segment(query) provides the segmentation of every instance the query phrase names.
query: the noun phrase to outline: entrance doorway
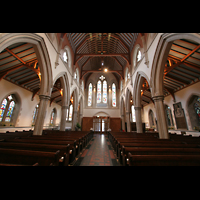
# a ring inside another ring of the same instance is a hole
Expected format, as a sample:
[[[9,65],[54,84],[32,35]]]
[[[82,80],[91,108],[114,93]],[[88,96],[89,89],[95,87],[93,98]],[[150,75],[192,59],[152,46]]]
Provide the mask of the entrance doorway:
[[[96,133],[100,133],[108,131],[106,130],[109,129],[110,121],[110,117],[106,116],[94,116],[93,119],[93,128]]]

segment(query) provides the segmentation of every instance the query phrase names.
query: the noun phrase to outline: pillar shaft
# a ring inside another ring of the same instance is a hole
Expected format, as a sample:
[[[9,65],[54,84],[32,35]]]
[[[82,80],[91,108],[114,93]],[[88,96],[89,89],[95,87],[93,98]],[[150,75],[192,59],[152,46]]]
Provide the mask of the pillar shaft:
[[[46,116],[48,101],[50,98],[50,96],[43,95],[39,95],[40,100],[38,113],[34,129],[33,134],[34,135],[42,135],[44,121]]]
[[[168,128],[166,118],[164,107],[163,100],[164,100],[164,96],[155,96],[151,98],[154,100],[156,112],[158,128],[159,132],[159,138],[162,139],[169,139]]]
[[[134,107],[135,110],[136,120],[137,133],[143,133],[142,126],[142,122],[141,111],[141,107]]]
[[[61,131],[65,131],[66,119],[67,109],[69,109],[69,106],[62,106],[61,117],[60,130]]]

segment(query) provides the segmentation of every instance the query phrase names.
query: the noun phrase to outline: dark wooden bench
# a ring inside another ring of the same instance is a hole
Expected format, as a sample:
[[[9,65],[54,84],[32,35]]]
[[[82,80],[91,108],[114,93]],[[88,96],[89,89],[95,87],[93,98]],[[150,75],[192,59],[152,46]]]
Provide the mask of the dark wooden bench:
[[[120,161],[123,166],[127,166],[127,161],[129,151],[132,155],[200,155],[200,148],[155,148],[135,147],[126,147],[122,146],[121,155],[122,159]]]
[[[52,152],[34,151],[27,150],[9,149],[0,149],[0,163],[12,164],[27,165],[33,165],[36,163],[37,163],[41,166],[58,166],[59,164],[59,157],[60,151]]]
[[[129,162],[129,166],[200,166],[200,155],[133,155],[130,153],[128,153]]]
[[[14,164],[0,163],[0,166],[40,166],[38,165],[40,164],[36,163],[32,165],[26,165]]]
[[[69,162],[69,158],[70,144],[66,145],[58,145],[40,144],[24,143],[6,142],[0,142],[0,148],[11,149],[28,150],[38,151],[53,152],[57,152],[55,151],[60,150],[59,164],[62,166],[68,166]]]
[[[75,139],[74,141],[62,141],[46,140],[39,140],[33,139],[29,138],[31,139],[12,139],[4,140],[4,142],[22,143],[27,143],[38,144],[42,144],[59,145],[66,145],[66,147],[69,143],[70,145],[70,149],[69,162],[71,163],[75,159],[76,153],[76,143]]]

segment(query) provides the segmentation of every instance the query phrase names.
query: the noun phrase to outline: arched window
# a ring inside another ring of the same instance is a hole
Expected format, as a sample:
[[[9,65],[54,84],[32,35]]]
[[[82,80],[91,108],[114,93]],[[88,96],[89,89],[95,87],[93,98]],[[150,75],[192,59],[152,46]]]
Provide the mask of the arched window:
[[[107,102],[107,81],[106,81],[104,76],[102,75],[98,78],[100,79],[97,83],[97,103],[102,103],[106,104]],[[103,98],[101,97],[103,96]],[[102,94],[103,92],[103,95]]]
[[[112,106],[115,107],[116,107],[116,86],[114,82],[112,85]]]
[[[105,79],[103,82],[103,103],[107,103],[107,82]]]
[[[132,121],[135,122],[136,122],[135,114],[135,110],[133,104],[131,107],[132,117]]]
[[[11,122],[13,112],[15,105],[15,101],[12,95],[10,95],[2,101],[0,112],[0,122]]]
[[[9,105],[9,106],[5,120],[5,122],[10,122],[11,120],[12,115],[15,104],[14,100],[13,102],[12,100]]]
[[[100,79],[97,83],[97,103],[100,103],[101,101],[101,83]]]
[[[174,126],[174,125],[173,121],[170,107],[169,108],[166,104],[165,106],[166,118],[168,126],[169,127],[170,126]]]
[[[1,106],[0,113],[0,123],[2,121],[3,117],[6,107],[7,103],[7,99],[4,99]]]
[[[142,57],[141,52],[142,51],[138,50],[136,58],[137,58],[137,62],[139,62],[141,59],[141,55]]]
[[[88,106],[91,106],[92,104],[92,83],[89,84],[88,95]]]
[[[194,104],[194,107],[196,112],[199,124],[200,124],[200,98],[199,96]]]
[[[64,51],[63,56],[63,60],[67,63],[68,62],[68,58],[67,53],[68,52]]]
[[[151,129],[154,125],[155,127],[154,118],[154,114],[152,110],[150,110],[149,113],[149,122]]]
[[[35,108],[33,116],[32,124],[34,124],[36,120],[39,108],[39,103]]]
[[[54,108],[51,113],[50,124],[51,125],[55,125],[56,115],[56,109]]]
[[[69,107],[69,121],[72,121],[73,107],[72,103]]]
[[[67,109],[66,120],[67,122],[68,120],[69,109]]]

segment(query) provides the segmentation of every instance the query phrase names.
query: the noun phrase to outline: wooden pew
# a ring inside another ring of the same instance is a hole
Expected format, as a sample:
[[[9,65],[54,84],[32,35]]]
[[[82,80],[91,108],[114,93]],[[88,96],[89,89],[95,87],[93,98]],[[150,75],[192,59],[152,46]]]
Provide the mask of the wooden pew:
[[[132,155],[129,151],[128,155],[129,161],[129,166],[200,166],[200,155]]]
[[[42,144],[59,145],[66,145],[70,144],[70,148],[71,152],[69,158],[69,162],[71,163],[75,159],[76,153],[76,143],[75,139],[74,141],[62,141],[46,140],[41,140],[37,139],[39,140],[33,139],[7,139],[9,140],[4,140],[4,142],[8,142],[21,143],[25,143]]]
[[[6,142],[0,142],[0,148],[11,149],[28,150],[38,151],[53,152],[57,152],[55,151],[60,150],[60,155],[59,160],[60,160],[59,164],[62,166],[68,166],[69,162],[69,158],[70,144],[66,145],[56,145],[40,144],[24,143]]]
[[[121,164],[123,164],[123,166],[127,166],[127,161],[129,151],[132,155],[200,155],[200,148],[154,148],[136,147],[126,147],[122,146],[121,156],[122,154]]]
[[[32,165],[25,165],[15,164],[1,163],[0,162],[0,166],[40,166],[38,165],[40,164],[36,163]]]
[[[58,166],[59,164],[59,157],[60,151],[52,152],[34,151],[25,150],[11,149],[0,149],[0,163],[12,164],[27,165],[33,165],[36,163],[37,163],[41,166]]]

